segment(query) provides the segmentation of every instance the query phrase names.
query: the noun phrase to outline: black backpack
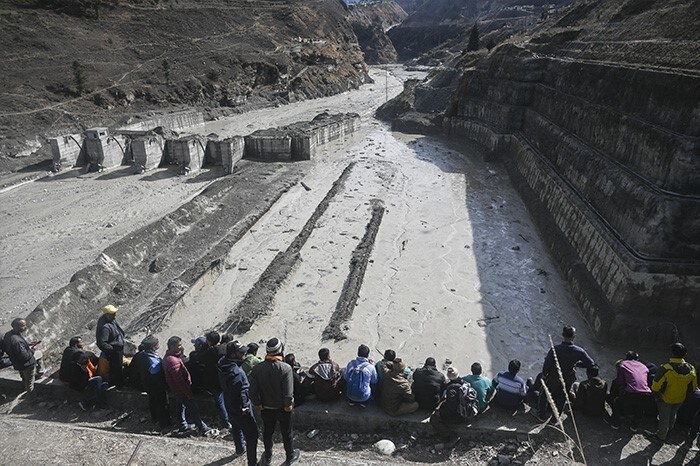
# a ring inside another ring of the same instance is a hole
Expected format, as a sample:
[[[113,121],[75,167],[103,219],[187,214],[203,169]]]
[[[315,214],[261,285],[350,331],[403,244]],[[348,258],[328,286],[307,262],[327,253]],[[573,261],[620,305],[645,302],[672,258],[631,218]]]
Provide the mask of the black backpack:
[[[458,415],[464,420],[469,420],[475,418],[479,412],[477,396],[476,390],[467,382],[463,382],[460,384],[452,384],[448,386],[443,395],[443,400],[450,398],[457,400]]]

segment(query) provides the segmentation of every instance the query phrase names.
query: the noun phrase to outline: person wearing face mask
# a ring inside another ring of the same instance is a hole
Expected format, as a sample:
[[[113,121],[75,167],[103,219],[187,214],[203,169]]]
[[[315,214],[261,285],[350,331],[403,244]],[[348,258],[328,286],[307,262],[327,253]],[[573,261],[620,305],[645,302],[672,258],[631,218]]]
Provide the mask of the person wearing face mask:
[[[33,394],[37,367],[37,362],[35,358],[35,348],[40,342],[28,342],[23,335],[28,328],[25,320],[21,318],[15,318],[11,323],[11,330],[4,335],[3,342],[3,348],[8,355],[13,366],[19,372],[24,385],[25,390],[28,395]]]

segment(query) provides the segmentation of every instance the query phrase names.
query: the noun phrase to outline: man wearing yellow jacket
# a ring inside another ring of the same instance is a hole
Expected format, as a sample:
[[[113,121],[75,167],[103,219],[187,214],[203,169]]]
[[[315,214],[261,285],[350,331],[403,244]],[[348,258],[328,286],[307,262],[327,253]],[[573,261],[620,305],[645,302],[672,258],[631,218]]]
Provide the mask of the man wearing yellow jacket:
[[[684,345],[680,343],[676,343],[671,346],[672,356],[667,363],[660,367],[656,374],[651,389],[657,400],[659,415],[658,428],[656,432],[645,431],[649,435],[655,435],[660,441],[665,441],[669,431],[674,427],[677,413],[687,396],[697,390],[698,384],[695,368],[684,360],[687,351]]]

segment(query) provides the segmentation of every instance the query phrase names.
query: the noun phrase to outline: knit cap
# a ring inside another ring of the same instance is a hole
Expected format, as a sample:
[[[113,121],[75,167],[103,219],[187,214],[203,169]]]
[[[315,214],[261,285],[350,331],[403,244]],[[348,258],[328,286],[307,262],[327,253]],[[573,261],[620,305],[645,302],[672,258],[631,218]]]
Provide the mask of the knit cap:
[[[142,340],[141,345],[142,346],[146,349],[151,349],[157,345],[159,344],[159,342],[158,338],[153,335],[149,335]]]
[[[266,346],[266,353],[269,355],[275,355],[282,354],[284,346],[282,342],[277,338],[273,338],[268,340]]]

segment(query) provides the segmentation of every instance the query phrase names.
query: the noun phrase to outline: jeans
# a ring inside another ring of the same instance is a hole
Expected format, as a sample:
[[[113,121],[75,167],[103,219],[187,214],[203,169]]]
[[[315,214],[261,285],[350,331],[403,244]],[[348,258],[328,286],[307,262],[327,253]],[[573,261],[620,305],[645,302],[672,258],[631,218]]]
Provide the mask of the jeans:
[[[231,428],[231,424],[224,400],[224,396],[222,391],[217,391],[213,393],[214,399],[218,407],[222,423],[226,428]]]
[[[657,403],[659,414],[659,421],[658,425],[657,436],[660,440],[665,441],[669,431],[674,427],[678,411],[683,403],[669,404],[659,400]]]
[[[187,398],[186,396],[175,396],[175,402],[177,403],[180,414],[180,430],[186,430],[189,428],[189,424],[187,420],[187,414],[189,417],[194,423],[198,430],[202,432],[209,430],[208,425],[202,420],[198,406],[195,400],[191,398]]]
[[[88,393],[84,402],[92,407],[93,403],[96,407],[101,408],[106,407],[106,389],[108,385],[100,375],[89,378],[87,388]]]
[[[24,388],[27,394],[32,394],[34,390],[34,386],[36,370],[36,366],[33,365],[29,367],[19,371],[22,380],[24,385]]]
[[[251,408],[247,414],[241,414],[229,413],[229,418],[232,425],[231,431],[236,450],[239,453],[246,449],[248,466],[255,466],[257,462],[258,427]]]
[[[293,458],[292,429],[291,412],[287,412],[283,409],[261,409],[261,415],[263,422],[263,440],[265,451],[264,455],[268,459],[272,457],[273,440],[273,436],[277,422],[280,422],[280,428],[287,459]]]

